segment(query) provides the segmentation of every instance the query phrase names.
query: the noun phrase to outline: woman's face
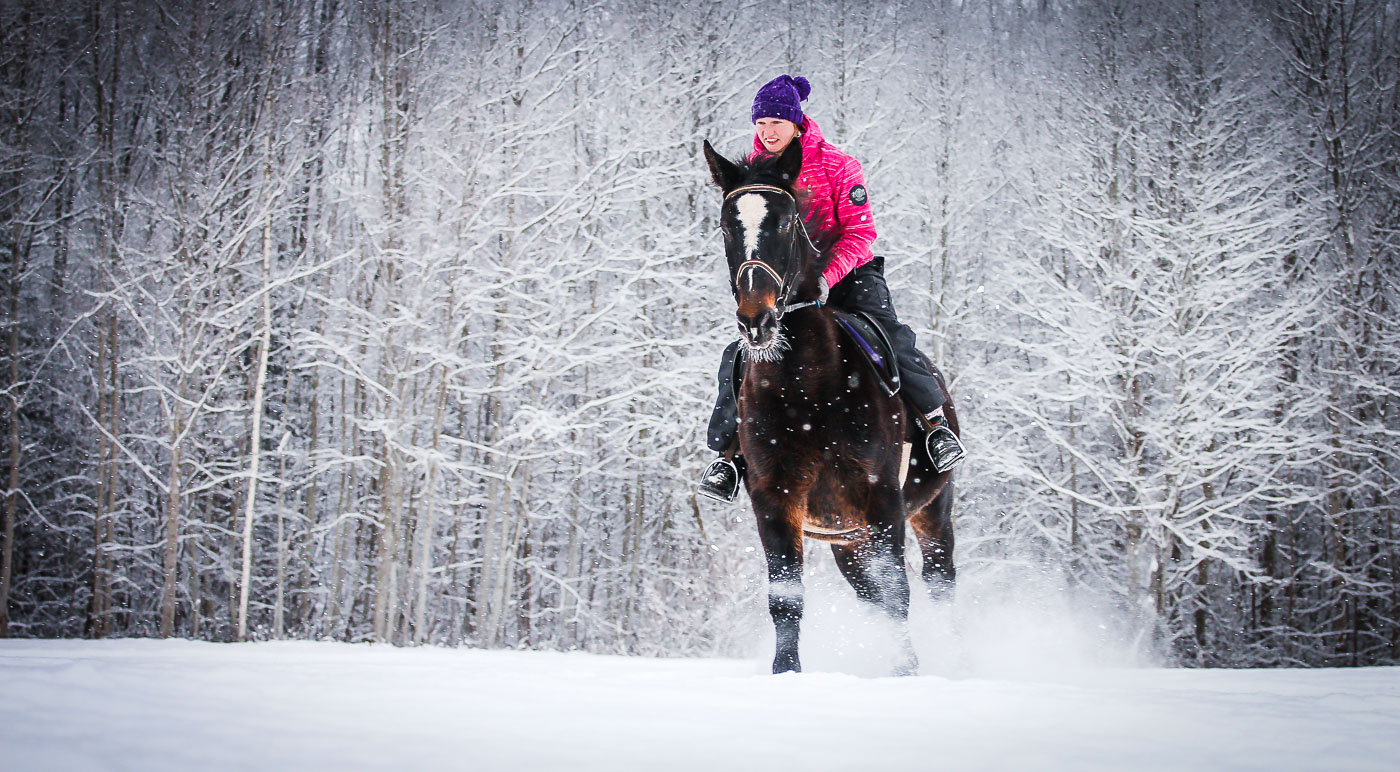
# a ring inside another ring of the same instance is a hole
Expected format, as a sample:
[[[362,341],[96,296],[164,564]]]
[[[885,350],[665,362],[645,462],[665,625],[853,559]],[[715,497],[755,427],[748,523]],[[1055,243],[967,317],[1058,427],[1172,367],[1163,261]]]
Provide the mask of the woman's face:
[[[765,151],[772,154],[778,154],[783,152],[798,133],[798,126],[790,121],[781,118],[759,118],[755,123],[756,134]]]

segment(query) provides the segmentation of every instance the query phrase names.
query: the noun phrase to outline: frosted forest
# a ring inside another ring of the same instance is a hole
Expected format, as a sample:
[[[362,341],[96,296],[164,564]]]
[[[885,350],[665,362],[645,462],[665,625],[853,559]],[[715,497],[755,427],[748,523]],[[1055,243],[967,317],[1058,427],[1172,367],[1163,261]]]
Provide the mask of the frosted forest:
[[[958,477],[958,570],[1012,589],[1034,583],[1111,612],[1120,632],[1171,661],[1192,667],[1400,664],[1400,356],[1400,5],[1392,0],[1034,0],[753,2],[345,0],[0,0],[0,263],[3,267],[3,525],[0,636],[184,637],[217,641],[288,638],[685,656],[743,653],[764,613],[765,573],[749,508],[696,499],[718,354],[735,330],[702,139],[734,157],[750,150],[749,103],[757,86],[785,71],[812,79],[808,109],[831,141],[863,162],[897,309],[950,379],[971,456]]]

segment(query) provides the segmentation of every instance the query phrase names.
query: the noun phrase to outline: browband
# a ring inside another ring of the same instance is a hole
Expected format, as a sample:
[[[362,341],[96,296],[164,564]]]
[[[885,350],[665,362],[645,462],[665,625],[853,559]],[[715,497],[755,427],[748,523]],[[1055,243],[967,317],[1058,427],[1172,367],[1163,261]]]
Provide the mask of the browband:
[[[787,190],[780,187],[769,185],[756,184],[741,186],[727,193],[724,199],[726,201],[738,194],[748,192],[773,192],[782,194],[795,201],[796,200],[792,193]]]

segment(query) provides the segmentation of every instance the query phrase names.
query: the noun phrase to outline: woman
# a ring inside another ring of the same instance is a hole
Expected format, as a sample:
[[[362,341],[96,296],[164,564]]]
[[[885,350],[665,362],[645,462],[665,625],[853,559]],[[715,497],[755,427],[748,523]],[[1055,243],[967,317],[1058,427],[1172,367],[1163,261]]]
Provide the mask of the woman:
[[[833,255],[820,280],[827,303],[840,308],[868,313],[880,322],[891,339],[900,370],[904,400],[925,419],[928,430],[925,444],[936,469],[941,472],[955,468],[965,456],[965,449],[949,427],[943,412],[944,392],[916,349],[914,332],[897,319],[883,274],[883,258],[873,256],[872,247],[877,235],[860,163],[825,141],[816,122],[800,108],[811,91],[807,79],[784,74],[762,86],[752,105],[755,154],[781,154],[794,140],[801,143],[804,162],[796,185],[807,192],[807,221],[815,240]],[[709,427],[708,447],[722,453],[703,473],[699,492],[725,502],[736,499],[741,478],[741,459],[737,459],[737,406],[732,379],[739,343],[735,342],[725,350],[719,374],[720,391]]]

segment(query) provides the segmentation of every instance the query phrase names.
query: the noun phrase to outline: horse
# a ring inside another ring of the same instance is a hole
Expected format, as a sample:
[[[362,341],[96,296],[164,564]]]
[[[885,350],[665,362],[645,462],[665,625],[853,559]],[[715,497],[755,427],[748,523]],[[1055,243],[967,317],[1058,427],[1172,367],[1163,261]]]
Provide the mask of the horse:
[[[923,577],[933,598],[946,597],[954,582],[951,472],[935,473],[926,453],[910,451],[923,446],[912,411],[877,382],[857,345],[840,330],[832,309],[820,302],[818,280],[831,257],[814,246],[806,228],[802,195],[794,186],[802,165],[801,144],[793,141],[780,156],[735,162],[724,159],[706,140],[702,148],[714,183],[723,191],[720,219],[745,368],[738,390],[739,448],[747,464],[746,484],[767,565],[769,613],[777,636],[772,673],[801,671],[798,647],[804,605],[802,580],[804,537],[829,544],[839,570],[861,600],[874,605],[896,623],[899,648],[894,674],[913,675],[919,666],[908,629],[910,586],[905,567],[905,523],[910,524],[923,555]],[[944,409],[953,432],[959,429],[951,399]]]

